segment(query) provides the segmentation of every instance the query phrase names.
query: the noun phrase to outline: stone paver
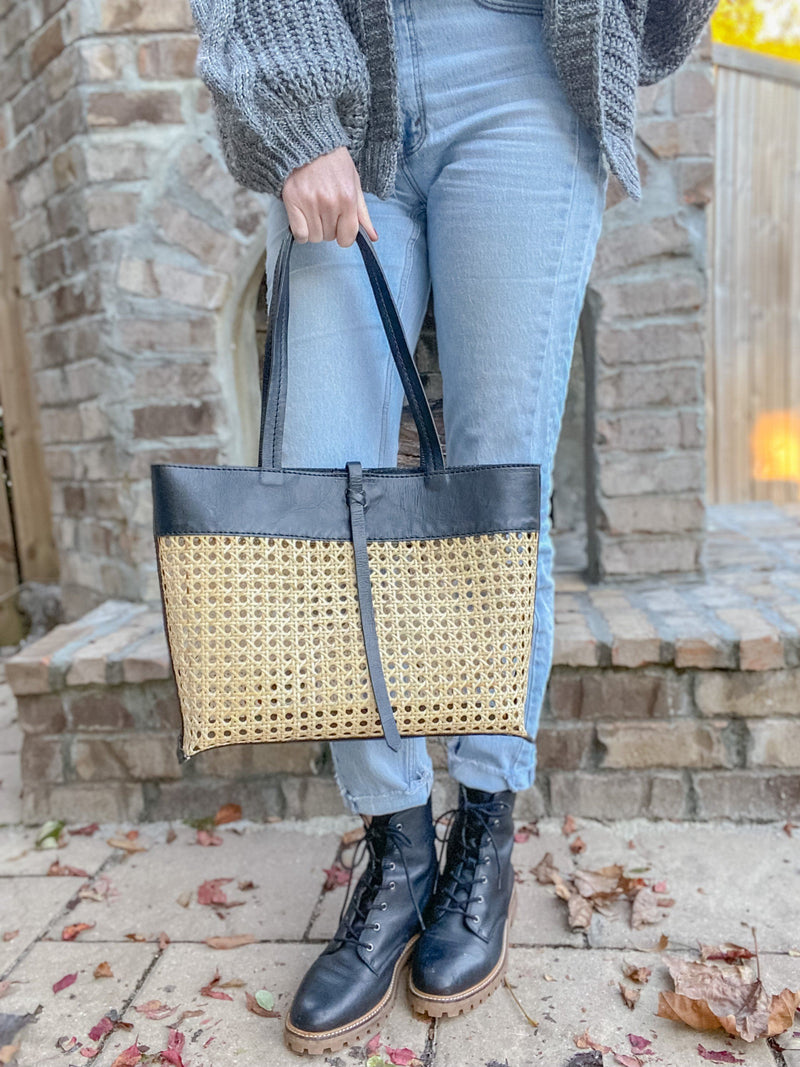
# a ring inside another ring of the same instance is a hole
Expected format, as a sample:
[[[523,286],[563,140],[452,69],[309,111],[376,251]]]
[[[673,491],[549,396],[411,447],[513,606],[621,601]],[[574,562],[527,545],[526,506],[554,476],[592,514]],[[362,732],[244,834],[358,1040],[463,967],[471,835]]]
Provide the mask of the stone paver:
[[[638,820],[612,827],[587,824],[578,831],[588,846],[579,866],[595,868],[618,861],[630,869],[648,867],[642,876],[667,883],[666,895],[676,901],[674,906],[664,910],[663,922],[633,931],[623,923],[595,915],[588,937],[593,948],[651,947],[663,930],[673,943],[694,946],[699,942],[733,941],[752,946],[751,925],[756,927],[760,949],[766,953],[800,948],[800,930],[789,916],[797,916],[797,882],[800,871],[800,837],[789,838],[779,826],[770,825],[698,824],[690,835],[681,824],[666,823],[655,825]],[[629,839],[636,843],[633,851],[626,847]]]
[[[195,832],[181,825],[172,844],[156,841],[144,852],[122,855],[119,862],[105,870],[119,895],[100,903],[83,900],[72,912],[72,922],[94,922],[96,926],[82,935],[84,940],[122,940],[130,931],[154,938],[163,928],[172,941],[203,941],[206,937],[250,933],[260,940],[299,940],[303,936],[324,881],[323,869],[332,863],[340,836],[336,834],[315,835],[299,832],[290,834],[268,827],[253,826],[240,833],[224,825],[216,831],[223,840],[223,845],[206,847],[195,844]],[[197,890],[203,882],[216,879],[232,879],[219,887],[230,902],[241,901],[240,905],[218,908],[197,903]],[[253,889],[238,889],[239,882],[253,881]],[[141,832],[142,841],[149,840],[146,827]]]
[[[297,1067],[300,1059],[286,1048],[283,1041],[283,1018],[301,977],[321,949],[316,945],[281,944],[251,945],[228,951],[215,951],[202,945],[169,945],[138,992],[124,1019],[134,1023],[134,1031],[112,1033],[100,1057],[92,1061],[98,1067],[111,1067],[116,1057],[133,1043],[134,1036],[153,1053],[167,1047],[169,1025],[174,1025],[183,1011],[202,1011],[200,1015],[185,1020],[178,1028],[186,1034],[184,1061],[194,1067]],[[426,1022],[412,1018],[402,990],[390,1019],[380,1035],[391,1047],[408,1047],[419,1054],[424,1048],[427,1030]],[[261,1018],[246,1009],[246,990],[254,994],[261,989],[272,991],[281,1018]],[[243,983],[224,990],[233,998],[232,1002],[204,997],[199,990],[212,980],[218,968],[222,983],[234,981]],[[149,1020],[134,1010],[135,1005],[156,999],[177,1009],[163,1020]],[[339,1063],[354,1063],[346,1051],[340,1054]],[[333,1057],[327,1063],[337,1063]]]
[[[36,944],[13,972],[13,983],[2,1001],[3,1012],[15,1015],[33,1013],[41,1006],[36,1020],[28,1022],[13,1040],[21,1046],[13,1067],[50,1067],[97,1062],[81,1056],[80,1049],[95,1049],[98,1043],[89,1037],[89,1032],[110,1009],[122,1010],[158,952],[158,945],[138,943],[97,944],[43,941]],[[60,1039],[73,1037],[80,1043],[70,1055],[65,1054],[55,1043]],[[55,994],[52,985],[68,974],[78,974],[73,983]],[[109,964],[113,977],[94,978],[94,970],[102,961]]]
[[[665,1067],[689,1067],[703,1063],[696,1049],[700,1041],[707,1049],[729,1051],[744,1061],[745,1067],[775,1067],[772,1055],[765,1043],[751,1045],[720,1033],[698,1033],[655,1015],[659,991],[673,988],[662,961],[656,956],[635,954],[635,963],[653,967],[653,975],[641,993],[641,999],[632,1011],[624,1005],[618,988],[628,956],[621,952],[569,949],[516,949],[512,950],[507,978],[525,1011],[540,1025],[534,1029],[524,1018],[507,989],[501,987],[483,1008],[465,1017],[442,1021],[437,1030],[436,1067],[484,1067],[488,1063],[521,1067],[541,1063],[553,1067],[563,1067],[578,1051],[574,1039],[588,1030],[592,1039],[628,1056],[634,1052],[627,1035],[631,1033],[651,1039],[653,1056],[643,1061]],[[603,1057],[603,1064],[618,1063],[610,1054]]]
[[[0,972],[5,970],[24,953],[33,942],[42,937],[49,926],[63,910],[80,885],[79,879],[60,877],[48,878],[21,876],[0,879]],[[19,931],[11,940],[5,940],[3,936],[15,930]],[[64,925],[71,922],[72,918],[64,918]],[[59,938],[61,926],[56,923]]]
[[[358,824],[353,815],[264,825],[244,821],[218,828],[224,844],[211,848],[194,845],[195,831],[181,823],[144,823],[137,828],[149,851],[124,857],[105,842],[130,827],[104,823],[93,838],[73,838],[65,849],[36,852],[33,830],[0,828],[0,929],[21,929],[15,940],[0,943],[1,977],[11,982],[1,1010],[11,1017],[42,1010],[19,1031],[18,1067],[76,1067],[87,1062],[108,1067],[136,1040],[151,1058],[168,1047],[170,1024],[187,1035],[183,1058],[188,1067],[289,1067],[299,1061],[283,1045],[282,1019],[265,1019],[247,1011],[245,992],[269,989],[283,1015],[303,974],[332,931],[345,889],[338,888],[320,898],[325,868],[333,862],[342,832]],[[381,1038],[388,1045],[425,1053],[425,1067],[486,1067],[490,1065],[564,1067],[578,1051],[573,1040],[585,1031],[620,1054],[632,1053],[628,1033],[651,1038],[653,1054],[643,1060],[661,1067],[700,1067],[697,1046],[731,1052],[748,1067],[772,1067],[779,1063],[764,1042],[748,1045],[719,1033],[699,1033],[655,1016],[659,990],[672,987],[661,955],[652,951],[662,930],[670,937],[669,952],[694,959],[698,942],[731,941],[751,945],[750,924],[758,928],[762,975],[769,992],[800,987],[800,959],[787,951],[800,949],[794,888],[800,866],[800,842],[777,827],[631,821],[603,824],[578,818],[576,834],[563,835],[560,820],[541,819],[538,833],[515,846],[519,907],[512,933],[509,980],[523,1007],[540,1025],[532,1029],[504,987],[474,1013],[429,1027],[426,1020],[413,1018],[402,993]],[[661,923],[632,932],[625,921],[596,920],[588,935],[568,930],[565,905],[529,871],[549,851],[562,872],[620,862],[631,872],[664,882],[675,903]],[[107,875],[121,895],[110,901],[65,907],[84,880],[43,874],[54,857]],[[56,1041],[72,1037],[91,1047],[88,1030],[112,1009],[133,1027],[112,1031],[95,1058],[60,1052]],[[622,1003],[618,987],[626,961],[653,966],[653,975],[632,1012]],[[220,918],[196,901],[196,887],[214,877],[234,879],[221,887],[232,901],[246,900]],[[250,933],[259,940],[237,949],[216,950],[202,942],[208,935]],[[200,993],[218,970],[232,1001],[213,999]],[[63,925],[83,920],[97,924],[73,942],[59,940]],[[163,1018],[149,1019],[135,1008],[156,1000],[174,1009]],[[346,1053],[329,1058],[323,1067],[346,1067],[364,1060]],[[800,1043],[791,1033],[781,1040],[789,1067]],[[70,972],[79,974],[75,985],[53,994],[52,984]],[[106,959],[115,978],[94,979],[94,968]],[[569,849],[579,836],[587,847],[576,856]],[[163,930],[170,940],[160,951],[156,936]],[[191,896],[187,908],[177,901],[184,891]],[[128,933],[149,938],[144,943],[127,940]],[[166,844],[170,825],[178,836]],[[251,878],[254,889],[237,888]],[[609,1053],[603,1064],[618,1063]]]

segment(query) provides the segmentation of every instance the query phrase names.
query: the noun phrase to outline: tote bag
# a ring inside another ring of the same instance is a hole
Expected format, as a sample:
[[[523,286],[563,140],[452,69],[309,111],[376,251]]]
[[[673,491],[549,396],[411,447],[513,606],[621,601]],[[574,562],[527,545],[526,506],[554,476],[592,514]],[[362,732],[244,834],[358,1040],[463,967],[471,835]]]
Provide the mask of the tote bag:
[[[154,535],[164,622],[182,717],[176,752],[180,763],[203,750],[239,743],[380,738],[396,751],[402,737],[483,733],[527,737],[524,716],[533,626],[540,509],[540,466],[532,463],[447,467],[429,406],[389,286],[363,225],[356,238],[380,317],[420,438],[420,465],[414,468],[363,468],[357,456],[342,469],[283,467],[282,440],[290,360],[288,351],[290,230],[280,248],[274,272],[261,394],[261,423],[257,467],[152,464]]]

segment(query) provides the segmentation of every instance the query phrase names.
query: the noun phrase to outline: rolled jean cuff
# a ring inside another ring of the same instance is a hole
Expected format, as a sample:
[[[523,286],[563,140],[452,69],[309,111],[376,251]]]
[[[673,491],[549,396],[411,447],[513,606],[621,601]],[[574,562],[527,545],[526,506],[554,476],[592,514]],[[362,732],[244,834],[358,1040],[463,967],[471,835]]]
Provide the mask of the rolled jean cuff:
[[[510,775],[508,779],[496,771],[489,769],[477,761],[466,759],[461,759],[456,755],[450,755],[448,768],[451,777],[466,787],[489,792],[498,792],[508,790],[519,792],[531,786],[533,778],[533,769],[525,774],[525,782],[520,781],[520,775]],[[513,782],[510,777],[514,778]]]
[[[349,811],[355,814],[374,815],[385,815],[423,805],[427,802],[433,783],[433,772],[424,774],[409,785],[408,789],[371,795],[367,794],[357,795],[351,794],[337,776],[337,782],[344,802]]]

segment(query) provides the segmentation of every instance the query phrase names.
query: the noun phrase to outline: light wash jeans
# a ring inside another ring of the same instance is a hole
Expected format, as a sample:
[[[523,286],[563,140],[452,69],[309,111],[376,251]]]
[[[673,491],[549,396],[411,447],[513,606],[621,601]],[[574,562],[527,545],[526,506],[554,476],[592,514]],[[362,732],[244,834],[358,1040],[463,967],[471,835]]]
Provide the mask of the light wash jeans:
[[[601,225],[608,172],[595,138],[579,121],[560,86],[544,40],[540,0],[393,0],[403,134],[395,194],[385,201],[366,193],[369,212],[380,239],[374,245],[393,291],[412,352],[416,346],[432,284],[443,399],[448,464],[539,463],[542,468],[541,527],[532,653],[526,704],[526,728],[534,737],[553,656],[554,600],[549,511],[553,461],[560,428],[578,319]],[[283,460],[286,466],[339,467],[356,458],[365,466],[395,466],[403,396],[358,248],[324,242],[295,243],[291,256],[288,388]],[[346,806],[355,813],[384,814],[426,803],[432,784],[432,769],[424,738],[405,738],[396,754],[381,739],[337,741],[331,746],[336,778]],[[469,735],[448,740],[449,771],[460,783],[487,791],[528,789],[535,775],[535,744],[511,735]],[[283,200],[271,197],[269,203],[267,269],[270,290],[277,251],[288,225]]]

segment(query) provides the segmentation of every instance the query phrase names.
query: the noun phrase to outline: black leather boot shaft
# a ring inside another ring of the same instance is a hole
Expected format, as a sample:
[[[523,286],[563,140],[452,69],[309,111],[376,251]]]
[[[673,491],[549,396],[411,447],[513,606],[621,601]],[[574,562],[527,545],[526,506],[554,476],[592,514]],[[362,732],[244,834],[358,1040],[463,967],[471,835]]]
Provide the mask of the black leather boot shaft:
[[[324,1035],[332,1031],[345,1031],[356,1023],[356,1029],[364,1033],[371,1013],[391,989],[398,960],[422,928],[422,918],[435,884],[437,864],[430,798],[426,804],[389,815],[374,816],[366,827],[362,846],[369,855],[368,865],[345,904],[336,933],[304,977],[296,993],[287,1018],[287,1041],[299,1051],[324,1051]],[[299,1048],[303,1035],[319,1035],[318,1047]],[[340,1048],[349,1042],[337,1033],[332,1044]]]
[[[426,928],[415,946],[411,968],[412,990],[436,997],[453,998],[476,989],[495,971],[506,950],[508,913],[514,887],[514,872],[511,861],[514,838],[513,808],[516,794],[509,790],[491,794],[462,786],[459,791],[459,805],[447,836],[445,864],[426,914]]]

